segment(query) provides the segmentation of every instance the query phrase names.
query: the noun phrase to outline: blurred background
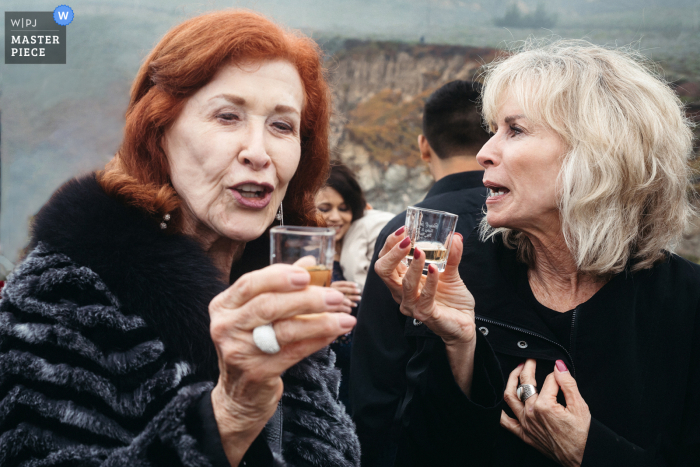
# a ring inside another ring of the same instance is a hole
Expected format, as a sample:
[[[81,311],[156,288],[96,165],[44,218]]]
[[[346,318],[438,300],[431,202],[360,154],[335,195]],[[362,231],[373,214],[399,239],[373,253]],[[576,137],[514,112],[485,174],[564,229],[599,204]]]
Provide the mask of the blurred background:
[[[76,15],[67,29],[67,65],[0,65],[0,249],[0,276],[17,261],[28,240],[28,230],[32,217],[56,188],[71,177],[102,167],[118,149],[131,82],[144,56],[169,28],[188,18],[213,9],[237,7],[258,11],[289,27],[300,29],[315,39],[325,51],[334,93],[332,144],[335,155],[356,170],[372,206],[397,213],[421,199],[433,183],[420,160],[415,141],[420,129],[424,99],[434,90],[452,79],[469,79],[477,76],[479,66],[492,60],[498,51],[529,37],[583,38],[598,44],[629,46],[651,58],[688,106],[689,115],[700,116],[700,0],[354,0],[281,0],[184,2],[169,0],[68,0]],[[2,11],[53,11],[59,2],[1,0]],[[690,230],[678,252],[696,262],[700,257],[700,229]],[[4,47],[4,30],[0,35]]]

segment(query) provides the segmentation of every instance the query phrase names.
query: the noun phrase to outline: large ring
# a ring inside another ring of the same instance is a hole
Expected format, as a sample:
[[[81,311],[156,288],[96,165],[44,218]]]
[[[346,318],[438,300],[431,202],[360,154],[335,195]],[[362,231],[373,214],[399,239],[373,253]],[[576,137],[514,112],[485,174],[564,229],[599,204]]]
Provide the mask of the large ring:
[[[517,387],[516,394],[517,396],[523,403],[529,398],[536,394],[537,394],[537,390],[535,386],[530,384],[522,384]]]
[[[271,323],[270,324],[262,325],[253,329],[253,340],[256,346],[263,352],[267,354],[275,354],[279,352],[280,348],[275,332]]]

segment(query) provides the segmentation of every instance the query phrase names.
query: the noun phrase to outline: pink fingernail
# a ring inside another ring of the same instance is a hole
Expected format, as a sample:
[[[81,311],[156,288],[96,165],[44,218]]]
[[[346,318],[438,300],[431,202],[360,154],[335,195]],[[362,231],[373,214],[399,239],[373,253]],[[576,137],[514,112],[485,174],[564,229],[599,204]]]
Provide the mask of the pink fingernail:
[[[338,322],[341,328],[345,329],[349,329],[353,327],[356,323],[356,318],[351,315],[347,314],[339,314],[338,317]]]
[[[327,305],[338,305],[342,303],[345,297],[341,292],[330,289],[326,291],[324,299]]]
[[[521,363],[516,367],[518,368],[522,367],[524,364],[525,363]]]
[[[402,234],[405,230],[405,226],[402,226],[402,227],[398,229],[395,233],[396,236],[398,236]]]
[[[307,285],[310,281],[310,275],[305,272],[298,272],[290,275],[290,283],[295,286],[302,286]]]
[[[555,364],[559,372],[567,372],[568,370],[568,369],[565,363],[561,360],[557,360]]]
[[[399,243],[400,248],[404,249],[410,245],[410,239],[411,238],[407,237],[405,238],[404,238],[400,244]]]
[[[428,266],[428,270],[430,274],[434,274],[438,271],[437,270],[435,266],[436,265],[431,264]]]
[[[457,232],[456,231],[454,235],[459,237],[461,239],[459,240],[463,242],[463,238],[462,234],[461,234]]]
[[[418,260],[421,256],[421,249],[420,251],[417,247],[414,251],[414,255],[413,256],[415,260]]]

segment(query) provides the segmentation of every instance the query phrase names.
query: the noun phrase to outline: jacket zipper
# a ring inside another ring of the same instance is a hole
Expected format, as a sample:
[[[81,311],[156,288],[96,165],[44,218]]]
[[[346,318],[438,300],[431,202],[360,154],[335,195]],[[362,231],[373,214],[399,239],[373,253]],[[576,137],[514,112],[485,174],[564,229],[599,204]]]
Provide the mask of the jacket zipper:
[[[563,350],[568,357],[570,361],[572,366],[571,370],[572,376],[576,376],[575,366],[571,355],[567,349],[560,344],[546,337],[534,332],[530,331],[526,329],[481,317],[476,315],[476,319],[495,325],[504,327],[515,331],[524,333],[544,340],[555,345]],[[572,334],[575,321],[575,316],[576,311],[575,310],[572,322]]]

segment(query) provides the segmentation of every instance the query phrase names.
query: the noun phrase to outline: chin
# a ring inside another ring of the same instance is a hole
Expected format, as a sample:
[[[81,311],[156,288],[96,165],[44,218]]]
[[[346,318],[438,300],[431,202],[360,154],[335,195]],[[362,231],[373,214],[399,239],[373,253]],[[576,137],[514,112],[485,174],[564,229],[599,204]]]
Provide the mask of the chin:
[[[272,222],[272,219],[261,219],[241,218],[244,216],[240,216],[230,222],[221,230],[224,236],[232,240],[244,242],[249,242],[255,240],[263,235]]]

